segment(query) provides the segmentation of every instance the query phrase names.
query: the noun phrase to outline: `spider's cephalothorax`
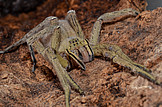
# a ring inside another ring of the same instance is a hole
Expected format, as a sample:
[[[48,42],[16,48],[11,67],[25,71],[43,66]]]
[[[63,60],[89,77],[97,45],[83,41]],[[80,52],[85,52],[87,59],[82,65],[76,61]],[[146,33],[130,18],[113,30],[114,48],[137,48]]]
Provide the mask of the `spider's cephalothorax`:
[[[33,47],[48,61],[49,61],[55,70],[63,88],[65,92],[66,106],[69,107],[70,105],[69,99],[70,95],[70,86],[74,86],[72,87],[77,90],[80,94],[84,94],[81,88],[76,84],[68,74],[67,71],[76,66],[80,66],[85,71],[85,67],[84,63],[92,61],[94,58],[94,56],[100,56],[108,58],[110,58],[113,62],[123,66],[129,68],[134,72],[136,72],[141,75],[145,77],[151,81],[157,84],[162,84],[158,81],[157,81],[155,77],[148,73],[150,70],[141,65],[134,62],[126,55],[122,52],[122,51],[117,45],[107,44],[106,43],[102,44],[99,43],[99,37],[102,23],[110,22],[112,21],[114,22],[121,19],[126,18],[130,16],[134,16],[138,15],[139,12],[130,8],[129,8],[109,13],[106,13],[100,16],[94,24],[91,34],[91,37],[89,43],[88,40],[84,38],[84,35],[79,23],[76,17],[75,11],[74,10],[70,10],[67,14],[65,20],[58,20],[57,17],[52,16],[48,17],[42,22],[25,35],[24,37],[17,42],[7,48],[3,51],[0,51],[1,54],[8,52],[13,50],[13,48],[18,46],[23,43],[27,42],[31,55],[34,64],[32,69],[33,73],[35,70],[36,60],[34,54]]]

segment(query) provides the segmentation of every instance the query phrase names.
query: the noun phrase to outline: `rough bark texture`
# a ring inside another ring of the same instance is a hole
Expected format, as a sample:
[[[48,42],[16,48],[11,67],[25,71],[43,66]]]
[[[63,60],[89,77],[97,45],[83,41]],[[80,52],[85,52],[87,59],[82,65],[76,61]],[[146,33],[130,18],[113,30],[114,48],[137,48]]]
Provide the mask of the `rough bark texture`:
[[[145,11],[146,6],[146,2],[142,0],[104,0],[100,1],[100,0],[87,1],[71,0],[67,6],[66,2],[55,2],[58,0],[47,0],[45,3],[38,7],[35,11],[21,14],[17,17],[8,14],[6,17],[0,18],[0,48],[1,50],[17,41],[25,35],[30,30],[39,23],[46,17],[52,15],[63,19],[69,9],[75,9],[80,23],[87,38],[89,38],[93,24],[97,18],[104,13],[122,9],[125,8],[133,8],[141,11],[141,13],[136,17],[129,18],[115,23],[107,24],[103,25],[101,33],[101,42],[107,42],[119,45],[128,56],[134,61],[144,65],[152,70],[154,75],[162,81],[162,7],[152,11]],[[117,106],[130,107],[128,106],[137,107],[153,107],[162,104],[162,88],[139,76],[133,75],[131,71],[120,66],[112,64],[111,62],[96,58],[94,61],[86,64],[86,71],[82,71],[81,69],[75,69],[68,73],[80,86],[85,92],[85,96],[80,96],[77,92],[73,91],[71,93],[71,106],[76,107],[80,106],[85,107],[99,107],[110,106],[114,107]],[[38,106],[54,106],[61,107],[65,104],[64,93],[56,74],[52,74],[52,67],[45,61],[41,55],[37,54],[36,55],[37,62],[36,77],[31,74],[32,63],[27,45],[21,45],[15,52],[0,55],[0,106],[16,106],[20,107],[27,106],[31,107]]]

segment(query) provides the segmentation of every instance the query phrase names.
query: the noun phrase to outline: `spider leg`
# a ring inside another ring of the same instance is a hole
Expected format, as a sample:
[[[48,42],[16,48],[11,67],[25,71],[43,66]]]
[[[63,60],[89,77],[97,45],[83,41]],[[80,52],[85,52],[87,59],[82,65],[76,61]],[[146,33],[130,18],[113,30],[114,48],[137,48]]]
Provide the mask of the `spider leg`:
[[[54,27],[51,27],[51,28],[50,30],[50,27],[46,27],[45,28],[36,33],[31,36],[28,36],[28,38],[26,40],[27,43],[30,51],[31,56],[33,63],[33,64],[32,70],[33,74],[36,68],[36,60],[33,48],[34,45],[33,44],[34,42],[40,40],[44,37],[46,37],[51,34],[53,29],[52,29]],[[37,48],[36,46],[35,50]],[[51,25],[49,26],[52,26],[52,24]]]
[[[58,50],[60,46],[61,40],[61,30],[60,26],[57,26],[54,30],[54,31],[51,38],[51,48],[55,50]]]
[[[67,13],[67,15],[65,19],[66,19],[74,30],[77,34],[77,36],[84,39],[84,35],[81,27],[77,19],[77,17],[75,11],[76,10],[69,10]]]
[[[24,37],[27,39],[31,37],[39,32],[44,29],[49,27],[49,26],[53,24],[51,22],[57,18],[54,16],[50,16],[46,18],[40,23],[26,34]]]
[[[65,96],[66,102],[67,107],[68,107],[70,98],[69,99],[70,93],[70,87],[66,78],[64,78],[64,72],[66,72],[65,68],[63,68],[59,62],[59,58],[58,60],[57,56],[53,50],[54,49],[52,49],[49,47],[47,47],[47,48],[43,46],[43,44],[39,41],[35,41],[32,45],[34,46],[38,53],[42,54],[43,57],[47,60],[48,60],[55,70],[58,78],[59,78],[59,82],[60,81],[63,88],[65,92]]]
[[[124,9],[119,11],[115,11],[110,13],[106,13],[100,16],[94,24],[94,25],[91,32],[90,44],[93,45],[95,45],[100,42],[99,37],[100,33],[102,24],[105,23],[110,23],[118,21],[126,18],[129,17],[138,15],[139,12],[130,8],[126,8],[128,9]]]
[[[58,52],[57,54],[57,51],[59,47],[60,44],[59,44],[61,40],[61,36],[60,32],[61,30],[59,26],[57,26],[54,30],[53,34],[51,38],[51,48],[55,50],[56,50],[57,58],[58,58],[60,63],[62,66],[62,67],[67,68],[68,64],[68,61],[62,58],[59,54]],[[68,74],[67,72],[63,72],[65,76],[65,77],[68,81],[70,84],[70,85],[74,87],[74,89],[78,90],[80,94],[83,94],[83,92],[81,88],[76,84]]]
[[[3,51],[0,51],[0,54],[2,54],[14,51],[16,47],[17,47],[22,44],[26,42],[27,39],[31,37],[45,28],[46,28],[50,25],[51,21],[52,20],[56,17],[53,16],[49,16],[51,17],[48,17],[42,22],[35,27],[30,31],[21,39],[12,45],[8,47]]]
[[[48,36],[44,36],[38,40],[31,42],[30,41],[30,45],[32,42],[32,46],[36,49],[38,53],[42,54],[45,59],[52,64],[52,65],[56,72],[60,82],[61,82],[61,84],[65,92],[65,95],[66,107],[69,107],[70,105],[70,86],[71,86],[75,87],[73,88],[79,91],[81,95],[82,93],[83,95],[83,92],[81,88],[76,84],[68,74],[66,70],[66,69],[68,66],[68,61],[61,56],[58,51],[58,49],[60,45],[59,43],[60,43],[61,36],[60,31],[61,31],[60,27],[56,25],[53,30],[53,33]],[[44,32],[40,33],[40,36],[42,33]],[[49,40],[51,41],[46,41]]]
[[[134,72],[144,77],[158,85],[162,84],[153,76],[153,75],[148,72],[152,70],[150,70],[148,69],[142,65],[136,63],[131,60],[128,56],[124,54],[120,48],[116,45],[106,44],[100,44],[92,47],[94,52],[94,55],[97,56],[103,56],[103,57],[111,59],[113,62],[128,68],[132,70]]]
[[[70,77],[70,74],[69,76],[67,72],[64,72],[64,74],[66,78],[72,87],[78,91],[81,95],[85,95],[84,94],[83,90],[78,86],[80,85],[76,85],[78,84]]]
[[[32,70],[33,74],[36,68],[36,61],[37,63],[33,49],[33,48],[30,44],[29,46],[29,51],[30,49],[31,56],[33,63],[33,64]]]
[[[48,60],[52,65],[56,72],[57,76],[58,77],[61,84],[63,88],[65,93],[65,97],[66,107],[70,107],[70,89],[71,91],[69,83],[66,77],[67,76],[68,76],[66,69],[62,67],[59,61],[60,60],[56,58],[58,57],[56,56],[52,53],[51,49],[47,49],[46,53],[45,51],[46,55],[45,53],[47,60],[48,58]]]
[[[4,51],[0,51],[0,54],[8,53],[14,51],[16,48],[17,50],[17,47],[26,42],[26,38],[23,38],[21,39],[12,45],[8,46],[10,47],[5,48],[5,50]]]
[[[60,56],[56,54],[55,53],[52,48],[48,47],[46,49],[40,41],[35,41],[33,44],[33,45],[39,53],[43,55],[43,57],[51,63],[53,67],[56,72],[57,76],[58,77],[61,84],[65,92],[65,97],[66,107],[69,107],[70,105],[70,89],[71,91],[70,85],[71,85],[76,89],[82,94],[83,94],[83,92],[80,88],[72,79],[68,74],[66,70],[62,65],[62,62],[59,62],[63,60],[60,60]]]
[[[76,84],[68,74],[65,68],[63,68],[60,62],[60,58],[59,60],[57,55],[55,56],[52,52],[50,48],[48,49],[47,49],[45,53],[46,53],[45,55],[49,62],[51,62],[52,65],[55,70],[58,77],[65,92],[65,97],[66,107],[70,107],[70,89],[71,91],[70,85],[71,85],[77,90],[81,93],[79,94],[83,94],[83,92],[81,88]]]

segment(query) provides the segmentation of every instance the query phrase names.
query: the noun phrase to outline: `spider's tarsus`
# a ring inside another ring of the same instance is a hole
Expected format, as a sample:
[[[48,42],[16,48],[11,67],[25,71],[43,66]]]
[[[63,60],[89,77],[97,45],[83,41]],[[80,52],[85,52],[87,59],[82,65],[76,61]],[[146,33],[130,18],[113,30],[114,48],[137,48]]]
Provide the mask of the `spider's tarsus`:
[[[36,67],[35,63],[32,68],[32,73],[35,73]]]

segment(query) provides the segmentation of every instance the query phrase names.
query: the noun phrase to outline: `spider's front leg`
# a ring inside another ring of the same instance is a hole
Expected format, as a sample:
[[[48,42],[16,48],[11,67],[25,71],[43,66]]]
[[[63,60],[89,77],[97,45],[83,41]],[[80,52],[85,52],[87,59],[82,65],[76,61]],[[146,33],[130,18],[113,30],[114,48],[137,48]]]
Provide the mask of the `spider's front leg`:
[[[51,20],[52,20],[56,17],[51,16],[49,17],[48,17],[43,21],[31,30],[22,38],[18,41],[12,45],[11,45],[8,47],[4,49],[6,50],[0,51],[0,54],[2,54],[14,51],[15,49],[16,48],[22,44],[26,42],[27,39],[32,38],[34,38],[32,36],[46,28],[50,25]],[[29,49],[31,50],[30,46]]]
[[[48,29],[55,24],[50,23],[55,20],[56,17],[52,16],[50,16],[48,17],[43,21],[31,30],[22,38],[18,41],[12,45],[11,45],[8,47],[4,49],[6,50],[0,51],[0,54],[8,53],[14,51],[17,47],[26,42],[28,43],[26,44],[28,44],[32,59],[33,63],[32,72],[34,73],[36,66],[36,61],[32,45],[31,45],[32,43],[30,42],[33,42],[38,39],[45,35],[45,34],[48,35]]]
[[[83,39],[84,39],[84,35],[81,27],[78,20],[77,21],[77,17],[75,11],[76,10],[69,10],[65,19],[67,20],[75,32],[76,32],[77,36]]]
[[[44,38],[42,38],[38,40],[34,41],[35,42],[31,45],[37,50],[38,53],[42,54],[42,55],[53,67],[56,72],[57,75],[62,86],[64,91],[65,91],[65,97],[66,107],[69,107],[70,105],[70,93],[71,87],[69,86],[73,86],[73,88],[77,90],[80,94],[84,94],[82,90],[72,79],[68,74],[66,70],[66,69],[68,66],[68,61],[61,56],[57,51],[57,50],[59,46],[60,38],[61,38],[60,31],[61,30],[59,26],[56,26],[54,29],[54,30],[51,37],[47,40],[52,40],[49,42],[51,42],[50,46],[45,44],[46,43],[46,39]],[[43,39],[44,39],[45,39],[44,41]]]
[[[151,71],[142,65],[136,63],[131,60],[127,55],[122,52],[121,48],[116,45],[106,44],[98,44],[100,45],[92,46],[94,53],[95,56],[103,56],[103,57],[111,59],[113,62],[128,68],[132,70],[134,72],[146,78],[154,83],[158,85],[161,85],[161,83],[157,80],[156,79],[153,75],[148,72]]]

